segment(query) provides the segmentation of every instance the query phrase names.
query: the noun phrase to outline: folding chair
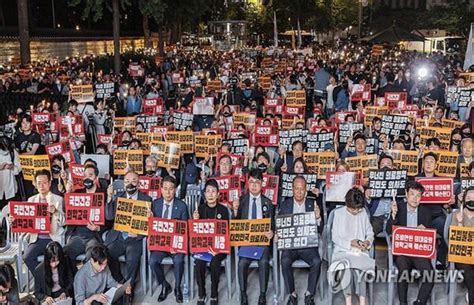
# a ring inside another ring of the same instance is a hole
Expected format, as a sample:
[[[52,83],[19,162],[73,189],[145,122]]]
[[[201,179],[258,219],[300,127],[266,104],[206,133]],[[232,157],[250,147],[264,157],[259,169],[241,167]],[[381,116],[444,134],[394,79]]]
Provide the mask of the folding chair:
[[[280,294],[278,281],[279,279],[278,275],[279,273],[278,256],[276,244],[277,243],[273,242],[273,253],[272,258],[269,262],[269,264],[272,269],[272,278],[273,286],[275,291],[274,292],[277,298]],[[237,300],[240,301],[240,286],[238,278],[238,268],[239,260],[238,251],[238,247],[234,247],[235,273],[236,286],[237,290]],[[258,261],[253,259],[249,266],[249,269],[254,269],[258,268]]]
[[[329,267],[332,263],[332,259],[334,250],[334,244],[332,241],[332,226],[333,224],[335,211],[342,208],[345,208],[345,206],[340,206],[331,211],[329,215],[328,220],[325,227],[327,245],[328,249],[328,263]],[[373,305],[374,303],[373,282],[369,282],[369,291],[368,296],[370,305]],[[328,303],[331,305],[333,304],[333,299],[334,295],[328,288]],[[369,250],[370,257],[374,258],[375,252],[373,245]]]
[[[201,186],[199,185],[187,185],[186,196],[183,201],[187,204],[188,208],[188,212],[190,217],[191,218],[194,211],[199,205],[200,200],[202,195],[201,190]]]
[[[388,262],[389,264],[388,269],[389,273],[388,282],[388,305],[392,305],[394,301],[394,282],[397,278],[399,271],[394,262],[392,251],[391,237],[388,233],[386,235]],[[431,305],[435,305],[435,290],[433,289],[431,293]],[[412,270],[411,276],[416,277],[421,277],[420,271],[416,270]],[[436,270],[436,259],[430,261],[434,270]],[[421,281],[420,284],[421,286]]]
[[[6,220],[7,228],[7,238],[6,242],[5,251],[0,252],[0,261],[4,263],[15,263],[18,280],[19,292],[23,292],[24,291],[29,292],[28,269],[23,267],[22,252],[23,254],[23,237],[21,233],[13,233],[9,224]],[[9,208],[8,204],[5,208]]]
[[[226,259],[221,262],[221,267],[224,267],[226,276],[227,288],[228,299],[231,300],[232,298],[232,284],[231,265],[232,267],[231,260],[232,255],[231,253],[227,255]],[[192,298],[194,299],[195,295],[195,289],[194,268],[195,259],[192,254],[191,256],[190,254],[190,289]],[[211,264],[207,263],[207,267]]]
[[[456,296],[458,280],[464,280],[463,276],[461,272],[456,272],[455,263],[449,262],[448,273],[448,277],[449,281],[445,291],[448,295],[448,305],[454,305]],[[452,212],[448,214],[446,220],[443,234],[445,243],[446,243],[449,250],[449,228],[452,222],[453,217],[454,213],[458,211],[458,209],[454,209]]]

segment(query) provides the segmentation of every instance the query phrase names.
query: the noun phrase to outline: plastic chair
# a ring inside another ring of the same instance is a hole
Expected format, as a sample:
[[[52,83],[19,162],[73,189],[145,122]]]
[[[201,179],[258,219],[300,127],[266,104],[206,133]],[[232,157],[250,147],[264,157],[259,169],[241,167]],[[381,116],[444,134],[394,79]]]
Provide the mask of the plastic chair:
[[[446,292],[448,295],[448,305],[454,305],[456,296],[457,287],[457,283],[459,279],[463,279],[462,272],[455,272],[456,270],[455,263],[449,261],[448,274],[449,281],[446,287]],[[454,218],[454,213],[458,211],[458,209],[454,209],[452,212],[448,214],[445,224],[443,234],[445,242],[449,250],[449,229],[452,222],[453,216]],[[457,277],[453,278],[454,274]]]
[[[23,252],[23,237],[21,233],[15,233],[11,232],[11,228],[7,220],[6,222],[7,226],[7,238],[6,242],[5,251],[0,252],[0,261],[4,263],[15,263],[18,280],[19,292],[23,292],[25,287],[27,293],[28,291],[29,293],[28,269],[23,266],[22,254]],[[27,271],[23,271],[24,268]],[[8,205],[5,207],[9,207]]]

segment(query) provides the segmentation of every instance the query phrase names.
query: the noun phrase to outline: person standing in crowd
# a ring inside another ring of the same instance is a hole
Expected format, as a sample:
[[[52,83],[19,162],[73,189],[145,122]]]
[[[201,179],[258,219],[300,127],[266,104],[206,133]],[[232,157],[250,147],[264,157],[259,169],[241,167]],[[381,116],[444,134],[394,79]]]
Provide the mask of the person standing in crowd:
[[[108,255],[106,247],[102,245],[97,245],[91,248],[90,258],[78,272],[75,276],[74,281],[75,305],[82,305],[107,304],[110,301],[105,293],[108,289],[122,286],[113,278],[108,265]],[[129,297],[123,296],[121,304],[125,305],[129,303]],[[131,289],[129,285],[126,290],[125,294],[130,295],[131,293]]]
[[[38,265],[38,257],[44,253],[46,247],[51,241],[62,242],[64,237],[65,216],[63,202],[63,198],[51,192],[51,173],[47,170],[40,170],[35,173],[34,178],[35,185],[38,191],[38,194],[28,198],[28,202],[43,203],[48,203],[48,212],[50,216],[51,230],[49,234],[38,234],[30,233],[25,236],[25,240],[28,245],[23,255],[23,258],[29,270],[33,273]]]
[[[234,219],[259,219],[270,218],[272,231],[267,234],[267,237],[270,241],[273,237],[274,219],[274,207],[270,199],[269,199],[262,194],[262,186],[263,176],[261,171],[255,169],[249,172],[249,193],[234,201],[233,206]],[[264,246],[262,255],[258,263],[258,267],[260,290],[258,301],[258,305],[262,305],[266,304],[266,295],[270,271],[270,267],[269,262],[271,258],[271,243],[270,246]],[[247,289],[248,269],[252,259],[244,257],[239,257],[238,268],[238,278],[240,290],[240,297],[241,305],[248,305]]]
[[[51,305],[55,302],[74,297],[73,286],[74,281],[75,267],[72,266],[69,259],[65,255],[59,242],[53,241],[46,246],[44,253],[44,261],[37,266],[35,270],[35,297],[43,304]]]
[[[0,210],[4,208],[8,204],[9,200],[13,199],[17,195],[18,189],[18,183],[16,177],[20,172],[20,165],[19,158],[18,154],[13,145],[13,142],[7,136],[2,136],[0,139]]]
[[[137,95],[136,87],[131,86],[129,89],[129,93],[127,98],[126,101],[125,107],[126,111],[126,115],[129,116],[135,115],[141,112],[142,108],[142,102],[141,98]]]
[[[333,210],[334,216],[332,227],[332,242],[334,245],[334,250],[331,265],[337,264],[341,261],[346,260],[350,263],[350,270],[343,270],[351,273],[350,282],[344,289],[345,303],[348,305],[352,305],[352,294],[354,293],[359,296],[359,304],[363,305],[367,304],[367,284],[363,279],[360,283],[358,275],[362,272],[374,270],[375,266],[375,262],[369,255],[368,251],[373,246],[374,236],[368,213],[366,211],[364,194],[358,188],[352,188],[347,193],[345,197],[345,207],[341,207]]]
[[[132,288],[136,286],[136,281],[138,272],[140,265],[140,259],[142,255],[142,246],[143,236],[134,234],[129,234],[125,232],[120,232],[112,229],[107,232],[104,242],[107,248],[109,255],[109,264],[112,274],[117,281],[122,283],[125,280],[130,280]],[[125,191],[117,196],[119,198],[124,198],[132,200],[147,201],[151,206],[152,198],[138,190],[139,176],[136,172],[130,171],[124,175],[124,185]],[[113,186],[111,183],[107,190],[107,197],[111,200],[106,204],[105,217],[111,227],[115,221],[117,205],[117,198],[113,198]],[[124,278],[120,270],[120,263],[118,260],[124,254],[126,258],[126,273]]]
[[[177,303],[183,303],[183,296],[181,288],[181,282],[184,271],[184,265],[185,255],[180,253],[170,253],[159,251],[153,251],[150,255],[150,264],[152,271],[158,282],[162,287],[160,294],[158,298],[158,302],[162,302],[166,300],[167,296],[171,293],[172,289],[170,284],[166,280],[163,268],[161,264],[164,258],[170,256],[173,261],[173,266],[175,281],[175,287],[174,292]],[[151,210],[153,218],[155,217],[167,219],[188,220],[188,210],[186,204],[177,198],[175,197],[176,191],[176,181],[172,176],[163,177],[161,184],[161,190],[162,198],[153,201]]]
[[[315,305],[314,298],[319,277],[320,272],[321,260],[318,247],[292,250],[283,250],[281,256],[281,266],[285,285],[290,293],[287,305],[298,305],[298,298],[296,291],[292,267],[293,262],[297,260],[302,260],[309,265],[308,283],[306,291],[304,295],[304,301],[305,305]],[[306,181],[303,176],[296,176],[292,183],[293,187],[293,198],[289,198],[280,205],[278,215],[284,215],[314,212],[318,233],[321,234],[323,228],[320,209],[316,202],[306,197]]]
[[[230,216],[228,208],[218,202],[219,196],[219,186],[215,179],[211,179],[206,182],[204,190],[205,204],[201,204],[193,213],[193,219],[206,219],[229,220]],[[211,287],[210,304],[213,305],[218,305],[218,289],[221,270],[221,262],[228,256],[225,254],[217,254],[211,252],[212,258],[210,262]],[[206,297],[206,270],[207,262],[204,260],[195,259],[195,263],[196,279],[199,291],[197,305],[204,305]]]
[[[392,226],[402,226],[413,227],[421,229],[432,228],[432,219],[430,210],[424,206],[419,204],[425,188],[419,182],[413,181],[408,181],[406,185],[406,198],[405,202],[400,204],[392,203],[392,211],[387,223],[387,234],[392,234]],[[398,290],[400,305],[407,305],[408,283],[409,274],[414,269],[424,272],[434,271],[429,259],[425,258],[418,258],[401,255],[395,257],[395,262],[399,270]],[[421,283],[416,301],[412,304],[417,305],[425,305],[429,298],[432,289],[434,285],[427,277],[422,276]]]

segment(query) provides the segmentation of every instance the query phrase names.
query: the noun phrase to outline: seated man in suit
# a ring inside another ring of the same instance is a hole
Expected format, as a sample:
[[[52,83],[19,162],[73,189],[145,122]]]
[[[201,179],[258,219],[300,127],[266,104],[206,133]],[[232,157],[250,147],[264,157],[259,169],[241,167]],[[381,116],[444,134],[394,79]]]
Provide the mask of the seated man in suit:
[[[111,272],[115,279],[119,282],[130,279],[133,288],[135,284],[140,264],[140,260],[142,253],[142,241],[144,236],[120,232],[112,229],[107,232],[104,242],[109,255],[109,264]],[[143,193],[138,191],[139,176],[136,172],[130,171],[124,175],[124,185],[125,191],[118,195],[118,197],[134,200],[145,201],[149,201],[151,207],[152,198]],[[107,203],[105,211],[105,217],[111,227],[113,227],[117,205],[117,198],[113,198],[113,187],[111,183],[107,190],[108,197],[111,201]],[[120,270],[120,265],[118,258],[123,255],[126,257],[126,266],[127,272],[124,278]]]
[[[233,212],[236,219],[256,219],[271,218],[272,230],[266,237],[271,240],[273,236],[274,220],[274,207],[270,199],[266,197],[262,194],[262,186],[263,176],[261,171],[257,169],[250,170],[248,181],[249,183],[249,193],[241,197],[240,200],[235,200],[233,204]],[[266,293],[268,284],[270,267],[269,262],[271,255],[272,245],[264,246],[264,250],[261,258],[258,262],[260,293],[258,305],[266,305]],[[248,305],[248,300],[246,291],[247,287],[248,268],[253,259],[240,257],[238,265],[238,277],[240,289],[242,305]]]
[[[296,292],[292,267],[293,262],[300,260],[305,261],[310,267],[308,278],[308,284],[304,299],[305,305],[315,305],[314,297],[320,272],[321,261],[317,247],[303,249],[283,250],[281,256],[281,266],[285,285],[290,293],[287,305],[298,305],[298,298]],[[293,198],[289,198],[280,205],[279,210],[279,215],[284,215],[300,213],[314,212],[318,228],[318,232],[322,234],[323,225],[322,225],[320,208],[315,201],[306,198],[306,179],[302,176],[297,176],[293,181]]]
[[[406,184],[406,202],[399,205],[392,203],[392,207],[391,216],[388,220],[387,225],[387,233],[391,234],[392,230],[392,226],[400,226],[415,227],[421,229],[432,228],[432,221],[430,209],[420,204],[421,198],[425,188],[418,182],[409,180]],[[399,270],[398,290],[400,305],[407,305],[408,280],[411,276],[408,276],[414,268],[418,270],[422,273],[422,284],[419,290],[417,299],[412,305],[425,305],[429,297],[434,284],[428,280],[424,272],[434,272],[430,260],[426,258],[407,257],[402,255],[395,258],[395,262]]]
[[[163,267],[161,264],[164,258],[168,256],[172,257],[175,280],[175,289],[174,291],[177,303],[183,303],[183,297],[181,289],[181,281],[184,271],[184,263],[185,255],[177,253],[170,253],[159,251],[153,251],[150,255],[150,266],[162,288],[161,292],[158,298],[158,302],[163,302],[171,291],[171,286],[166,280],[164,273]],[[152,206],[152,213],[153,217],[168,219],[189,220],[187,204],[175,197],[176,189],[176,180],[170,176],[166,176],[161,183],[161,190],[162,198],[153,201]]]
[[[39,193],[29,198],[27,202],[48,203],[48,209],[51,219],[51,230],[49,234],[38,234],[30,233],[25,235],[25,240],[28,244],[24,253],[23,258],[29,270],[33,273],[38,265],[38,256],[43,255],[45,249],[48,243],[52,241],[63,242],[63,238],[65,231],[64,227],[65,223],[65,217],[63,205],[63,198],[51,192],[51,173],[47,170],[39,170],[35,173],[34,178],[35,186]]]

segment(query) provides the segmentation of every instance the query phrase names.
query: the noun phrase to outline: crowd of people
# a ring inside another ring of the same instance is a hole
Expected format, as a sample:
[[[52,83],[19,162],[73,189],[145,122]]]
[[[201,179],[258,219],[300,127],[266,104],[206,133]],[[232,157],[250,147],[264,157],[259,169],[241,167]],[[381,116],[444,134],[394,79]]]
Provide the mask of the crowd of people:
[[[259,259],[237,256],[238,297],[241,304],[267,304],[268,286],[271,270],[280,266],[285,286],[283,293],[287,304],[315,304],[318,282],[326,278],[321,272],[329,242],[334,251],[330,263],[358,253],[351,270],[375,270],[373,254],[376,239],[392,232],[392,226],[401,226],[437,229],[439,239],[435,266],[427,259],[400,255],[394,259],[400,274],[415,269],[422,271],[448,268],[447,241],[443,239],[447,216],[452,212],[454,225],[474,226],[474,188],[461,188],[461,179],[474,177],[471,110],[474,102],[463,103],[458,99],[447,98],[449,87],[472,88],[468,80],[461,76],[461,60],[458,55],[424,54],[388,47],[380,54],[373,54],[371,47],[339,40],[335,45],[318,45],[302,50],[256,48],[223,52],[211,49],[188,49],[172,48],[153,65],[145,60],[136,63],[145,73],[124,75],[96,69],[93,57],[75,58],[60,62],[45,62],[28,68],[29,72],[20,75],[18,71],[26,67],[8,67],[0,84],[0,92],[42,94],[45,100],[28,108],[17,108],[3,127],[5,135],[0,138],[0,205],[2,209],[4,239],[14,219],[10,214],[9,203],[15,201],[47,203],[52,228],[48,234],[24,234],[23,262],[34,277],[34,296],[41,303],[50,304],[71,297],[76,304],[108,304],[107,289],[125,284],[127,288],[121,302],[130,302],[137,293],[144,236],[115,230],[117,198],[151,202],[147,216],[168,219],[271,219],[270,245],[262,247]],[[257,126],[275,126],[277,130],[305,130],[310,134],[335,131],[334,140],[320,151],[335,152],[336,157],[329,171],[340,173],[360,171],[351,167],[347,158],[376,155],[378,169],[397,169],[400,165],[392,151],[418,151],[419,165],[415,173],[408,178],[404,194],[396,198],[371,198],[367,179],[363,178],[346,193],[344,202],[325,201],[325,179],[319,178],[315,188],[309,189],[305,174],[314,174],[305,157],[308,148],[304,139],[284,144],[278,142],[256,145],[255,135]],[[273,263],[276,215],[314,212],[318,234],[330,229],[331,240],[318,247],[279,251],[277,266]],[[178,167],[169,165],[140,134],[147,133],[159,141],[166,141],[166,132],[174,130],[192,131],[196,135],[222,135],[222,144],[212,153],[198,157],[193,151],[180,155]],[[151,251],[147,256],[153,277],[161,287],[157,302],[164,302],[173,291],[177,304],[189,298],[188,283],[182,284],[188,254]],[[449,203],[419,205],[425,188],[414,177],[438,177],[439,151],[448,151],[457,153],[457,171],[452,176],[456,192]],[[65,225],[65,197],[67,193],[103,193],[105,201],[105,225]],[[212,252],[210,261],[196,259],[194,267],[198,291],[197,304],[218,304],[222,298],[218,293],[222,262],[231,254]],[[46,146],[59,142],[69,143],[72,153],[70,162],[61,154],[50,156],[50,169],[35,170],[32,181],[26,179],[21,163],[21,156],[47,154]],[[404,106],[388,107],[386,113],[410,117],[410,123],[396,135],[382,129],[382,114],[369,115],[369,109],[386,107],[385,93],[406,93]],[[18,291],[22,290],[11,265],[0,265],[0,299],[15,304],[19,303]],[[142,150],[145,157],[138,171],[127,163],[125,174],[114,173],[114,152],[119,150]],[[74,86],[95,85],[113,83],[111,93],[85,102],[74,99],[72,93]],[[234,174],[240,176],[239,197],[224,202],[217,179]],[[350,284],[344,290],[345,303],[350,305],[355,294],[361,304],[367,304],[366,282],[357,282],[357,276],[353,273]],[[305,261],[309,270],[305,295],[297,295],[292,265],[297,260]],[[259,300],[248,299],[248,273],[253,259],[258,261]],[[141,176],[160,177],[160,197],[153,198],[138,188]],[[468,304],[474,304],[474,265],[456,264],[457,268],[464,271],[464,282],[468,289]],[[265,175],[280,176],[280,191],[274,202],[263,193]],[[409,302],[418,305],[427,304],[434,284],[423,277],[417,298]],[[304,92],[304,102],[297,113],[287,113],[285,102],[293,91]],[[452,128],[448,144],[435,135],[427,139],[421,135],[422,128]],[[85,165],[81,189],[76,189],[70,172],[73,163]],[[343,143],[338,135],[340,124],[363,124],[363,129],[354,130]],[[193,210],[186,202],[187,189],[200,188],[202,198]],[[407,278],[397,282],[399,304],[409,304]],[[295,174],[291,187],[293,195],[287,198],[281,194],[282,177],[286,174]],[[118,124],[120,118],[141,117],[157,117],[151,125],[142,123]],[[174,288],[165,275],[163,261],[169,256],[173,261]],[[200,97],[211,98],[211,112],[196,112],[196,104]],[[109,172],[100,172],[104,164],[97,163],[90,155],[110,156]],[[236,154],[229,139],[246,139],[247,146],[240,154]],[[176,113],[194,114],[189,125],[177,124]],[[147,100],[163,100],[163,111],[148,110]],[[73,120],[83,128],[54,128],[62,120]],[[240,113],[255,115],[253,121],[235,124],[234,119]],[[66,103],[48,102],[51,95],[70,96]],[[355,99],[357,89],[369,86],[368,95],[361,99]],[[206,292],[206,263],[210,268],[211,293]],[[49,121],[40,123],[34,120],[34,114],[48,114]],[[268,100],[283,101],[279,111],[269,105]],[[332,212],[332,226],[326,226]],[[380,145],[373,147],[374,138]],[[123,181],[120,190],[117,181]]]

